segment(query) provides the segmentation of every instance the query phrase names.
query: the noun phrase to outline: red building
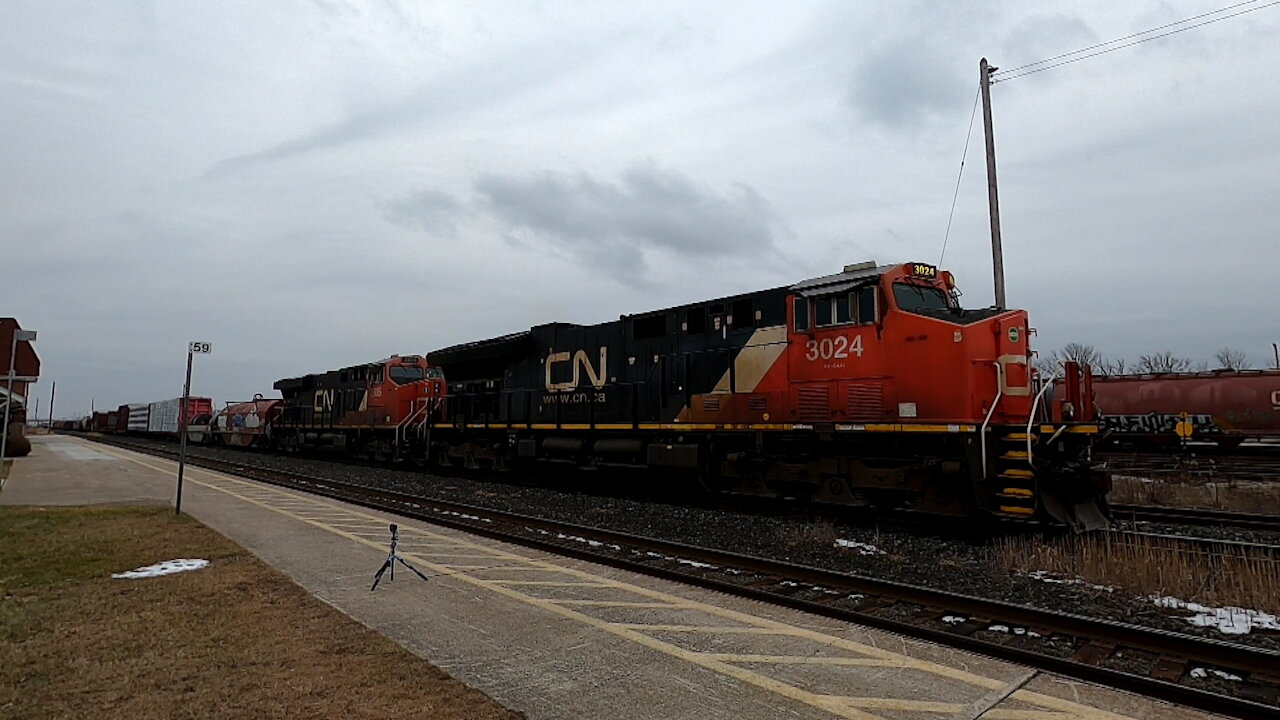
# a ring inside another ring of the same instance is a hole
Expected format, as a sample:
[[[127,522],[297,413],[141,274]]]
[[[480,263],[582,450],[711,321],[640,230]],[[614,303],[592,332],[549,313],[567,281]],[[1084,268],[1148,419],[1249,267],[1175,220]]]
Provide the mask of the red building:
[[[10,357],[15,332],[22,329],[15,317],[0,318],[0,418],[3,417],[4,407],[8,404],[10,425],[6,453],[10,457],[26,455],[30,450],[30,444],[24,435],[29,387],[37,381],[40,369],[40,359],[29,341],[18,341],[14,355]],[[8,377],[11,359],[14,372],[14,380],[10,388]]]

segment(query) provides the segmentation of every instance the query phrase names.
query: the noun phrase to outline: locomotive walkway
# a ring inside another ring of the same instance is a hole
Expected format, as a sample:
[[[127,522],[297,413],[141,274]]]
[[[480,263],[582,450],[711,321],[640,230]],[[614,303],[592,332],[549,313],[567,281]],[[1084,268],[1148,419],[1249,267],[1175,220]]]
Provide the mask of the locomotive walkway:
[[[1003,720],[1206,719],[1209,715],[874,630],[502,543],[431,525],[196,468],[187,469],[184,509],[284,572],[318,596],[529,718],[894,718],[951,718]],[[70,437],[33,437],[33,453],[16,464],[0,504],[172,503],[174,463]],[[401,525],[401,555],[433,578],[427,584],[406,572],[369,593],[372,574],[386,556],[388,521]]]

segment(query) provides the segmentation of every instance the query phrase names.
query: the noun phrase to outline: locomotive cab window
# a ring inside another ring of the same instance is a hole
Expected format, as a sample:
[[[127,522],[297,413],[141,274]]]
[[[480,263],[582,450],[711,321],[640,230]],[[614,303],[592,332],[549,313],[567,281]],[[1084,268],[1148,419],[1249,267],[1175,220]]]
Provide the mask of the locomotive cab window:
[[[937,287],[904,283],[895,283],[893,287],[894,299],[899,309],[908,312],[939,310],[946,310],[952,307],[950,300],[946,293]]]
[[[857,313],[857,322],[860,324],[871,324],[877,322],[878,318],[876,307],[877,287],[874,285],[870,285],[855,291]]]
[[[824,327],[851,323],[851,295],[841,295],[818,298],[815,302],[815,326]]]
[[[424,373],[422,367],[400,365],[391,367],[389,372],[391,380],[398,385],[405,385],[423,379]]]
[[[809,330],[810,324],[808,299],[802,296],[795,296],[793,304],[793,312],[794,318],[793,323],[795,332],[805,332]]]

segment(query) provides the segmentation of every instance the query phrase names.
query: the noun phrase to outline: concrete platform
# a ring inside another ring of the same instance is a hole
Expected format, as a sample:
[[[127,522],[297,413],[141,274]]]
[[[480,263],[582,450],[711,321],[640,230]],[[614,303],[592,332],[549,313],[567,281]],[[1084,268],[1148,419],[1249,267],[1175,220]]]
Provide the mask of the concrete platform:
[[[461,532],[189,467],[183,509],[247,548],[326,601],[533,720],[569,718],[742,720],[791,718],[1054,720],[1199,719],[1213,716],[887,633],[476,537]],[[173,503],[175,463],[63,436],[34,437],[32,455],[17,462],[0,504]],[[401,525],[401,554],[432,578],[425,583],[403,569],[371,594],[368,583],[386,555],[389,521]]]

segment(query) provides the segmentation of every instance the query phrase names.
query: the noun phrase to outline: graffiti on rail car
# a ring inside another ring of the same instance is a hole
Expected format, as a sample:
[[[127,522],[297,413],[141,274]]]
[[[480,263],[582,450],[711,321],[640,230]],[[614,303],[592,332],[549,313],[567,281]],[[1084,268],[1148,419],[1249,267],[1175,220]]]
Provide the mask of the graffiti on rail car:
[[[1178,414],[1152,413],[1137,415],[1108,415],[1102,416],[1106,430],[1125,433],[1166,434],[1175,434],[1177,423],[1183,418]],[[1187,415],[1187,420],[1191,422],[1194,434],[1221,434],[1222,430],[1216,424],[1212,415],[1206,414]]]

